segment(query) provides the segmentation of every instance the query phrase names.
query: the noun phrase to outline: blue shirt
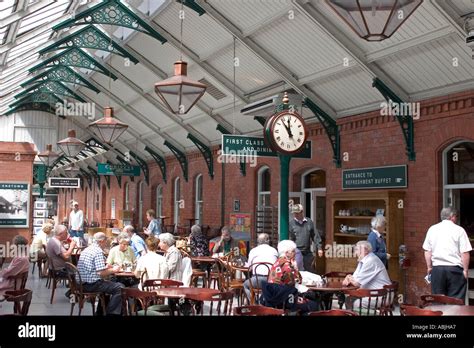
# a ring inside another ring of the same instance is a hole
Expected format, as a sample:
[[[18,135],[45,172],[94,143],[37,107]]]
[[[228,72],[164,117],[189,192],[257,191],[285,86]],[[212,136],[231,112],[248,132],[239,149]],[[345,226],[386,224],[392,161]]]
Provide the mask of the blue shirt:
[[[160,221],[156,219],[152,219],[149,224],[148,227],[148,229],[152,235],[157,236],[160,234],[161,234],[161,223]]]
[[[146,246],[144,241],[140,236],[135,233],[134,233],[131,238],[131,246],[137,259],[141,256],[141,252],[144,250],[146,250]]]
[[[81,255],[78,262],[77,268],[81,277],[82,283],[93,283],[101,279],[97,273],[107,268],[106,263],[105,256],[102,249],[100,248],[98,244],[94,242],[94,243],[82,251]],[[75,280],[79,282],[79,278]]]

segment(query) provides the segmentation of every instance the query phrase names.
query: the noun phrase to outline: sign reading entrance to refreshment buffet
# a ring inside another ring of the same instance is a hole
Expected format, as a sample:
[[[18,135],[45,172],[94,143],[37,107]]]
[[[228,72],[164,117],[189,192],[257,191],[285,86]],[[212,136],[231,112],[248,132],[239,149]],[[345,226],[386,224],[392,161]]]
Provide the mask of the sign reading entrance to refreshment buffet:
[[[277,157],[278,153],[273,151],[271,148],[266,145],[263,137],[257,137],[236,135],[224,134],[222,137],[222,155],[240,156],[249,157],[255,156],[260,157]],[[291,156],[295,158],[300,158],[311,159],[311,141],[306,141],[304,149],[299,153]]]
[[[80,178],[73,178],[53,177],[49,177],[48,179],[48,183],[50,188],[80,188]]]
[[[0,182],[0,228],[25,228],[29,227],[29,216],[30,186],[28,183],[20,182]]]
[[[103,163],[98,163],[98,174],[100,175],[104,175],[127,176],[140,176],[140,168],[139,166],[127,165],[115,165]]]
[[[343,189],[368,189],[391,188],[403,188],[407,187],[407,165],[401,165],[399,166],[394,166],[378,167],[354,169],[343,170],[342,175]]]

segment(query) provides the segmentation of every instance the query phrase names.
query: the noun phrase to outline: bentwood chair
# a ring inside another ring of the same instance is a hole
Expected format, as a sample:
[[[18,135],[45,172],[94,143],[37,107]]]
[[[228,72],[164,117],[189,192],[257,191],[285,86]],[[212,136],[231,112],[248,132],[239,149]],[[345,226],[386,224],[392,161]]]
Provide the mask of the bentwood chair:
[[[197,311],[195,306],[193,306],[194,311],[194,315],[200,314],[203,315],[204,313],[204,307],[203,302],[210,302],[209,307],[209,313],[206,315],[212,316],[212,315],[222,316],[226,316],[231,315],[232,311],[232,307],[234,294],[232,291],[222,292],[213,295],[204,293],[194,296],[192,300],[196,302],[202,302]],[[213,313],[213,309],[216,302],[216,311],[214,315]]]
[[[63,282],[65,285],[65,282],[68,278],[65,276],[58,274],[58,272],[52,269],[52,264],[49,264],[48,275],[46,286],[51,289],[50,305],[51,304],[52,304],[54,300],[54,297],[57,286],[58,283]]]
[[[345,296],[342,292],[338,293],[328,293],[324,294],[322,299],[324,303],[324,307],[328,310],[332,308],[332,304],[333,300],[337,300],[338,302],[342,304],[344,302]],[[347,275],[352,274],[351,272],[339,272],[335,271],[333,272],[329,272],[324,274],[323,277],[327,282],[342,282]]]
[[[308,313],[308,316],[357,316],[359,315],[355,312],[350,310],[338,309],[333,309],[329,310],[317,311]]]
[[[359,289],[355,290],[346,290],[345,292],[348,296],[346,299],[346,307],[347,309],[355,311],[360,315],[368,316],[373,315],[373,316],[382,315],[385,304],[387,293],[387,289]]]
[[[32,290],[26,289],[22,289],[18,290],[6,291],[4,296],[6,301],[15,303],[13,307],[14,315],[26,316],[28,313],[32,298]]]
[[[153,292],[155,290],[162,288],[179,287],[183,285],[182,282],[170,279],[149,279],[142,281],[142,287],[143,291],[149,292]],[[162,298],[157,297],[154,302],[154,304],[149,305],[148,310],[162,313],[164,312],[168,312],[170,316],[173,315],[172,308],[169,304],[165,304]],[[179,315],[179,310],[177,310],[177,315]]]
[[[14,290],[20,290],[25,289],[26,284],[28,276],[28,271],[17,274],[11,278],[14,280]]]
[[[445,295],[440,295],[434,294],[436,295],[423,295],[420,297],[422,302],[421,306],[422,308],[432,304],[446,304],[461,305],[465,305],[465,301],[461,299],[447,296]]]
[[[151,310],[149,306],[156,302],[157,297],[156,293],[152,291],[142,291],[138,289],[134,288],[121,288],[122,308],[122,315],[127,316],[158,316],[165,315],[155,310]]]
[[[383,288],[387,290],[387,295],[384,308],[382,308],[382,315],[389,316],[393,316],[393,313],[397,299],[399,284],[397,281],[393,281],[391,285],[385,285]]]
[[[70,315],[72,316],[74,308],[77,302],[79,306],[78,315],[80,316],[85,302],[88,301],[92,304],[92,314],[95,315],[95,300],[99,298],[99,303],[102,307],[102,311],[105,315],[106,311],[105,304],[105,297],[104,293],[100,292],[83,292],[82,280],[81,276],[77,268],[73,264],[68,262],[66,265],[67,275],[69,282],[70,290],[70,294],[71,308]]]
[[[234,307],[233,312],[234,316],[283,316],[286,312],[282,309],[277,309],[275,308],[258,305],[249,305],[251,306]]]
[[[272,268],[272,264],[267,262],[257,262],[249,266],[249,274],[250,274],[249,278],[250,296],[250,304],[253,305],[259,302],[257,297],[262,291],[262,285],[263,281],[268,281],[268,277]],[[264,280],[261,279],[264,277],[255,277],[256,281],[255,287],[252,282],[252,279],[254,276],[265,273],[267,274]]]
[[[442,311],[434,311],[426,309],[424,309],[411,305],[406,305],[402,304],[401,306],[400,304],[400,312],[402,316],[440,316],[444,315]]]

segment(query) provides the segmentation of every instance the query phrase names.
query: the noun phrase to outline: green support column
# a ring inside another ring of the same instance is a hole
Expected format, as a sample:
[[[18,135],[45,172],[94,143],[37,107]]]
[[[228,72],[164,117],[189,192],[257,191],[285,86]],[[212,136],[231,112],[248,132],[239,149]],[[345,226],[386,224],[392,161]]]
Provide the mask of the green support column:
[[[291,156],[279,154],[280,164],[280,177],[281,181],[280,185],[280,204],[279,208],[280,214],[280,229],[279,233],[280,241],[289,239],[289,210],[288,206],[289,196],[289,176]]]

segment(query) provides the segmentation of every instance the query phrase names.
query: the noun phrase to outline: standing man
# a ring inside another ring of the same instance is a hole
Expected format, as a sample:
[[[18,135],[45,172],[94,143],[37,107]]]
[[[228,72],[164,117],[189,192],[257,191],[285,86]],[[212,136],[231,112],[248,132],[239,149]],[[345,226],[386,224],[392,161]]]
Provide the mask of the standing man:
[[[372,252],[377,256],[378,256],[386,268],[391,255],[387,253],[385,241],[382,234],[385,230],[386,226],[386,221],[385,217],[381,215],[376,215],[378,216],[373,217],[371,221],[371,225],[372,229],[368,236],[367,241],[371,244],[372,248]]]
[[[97,232],[94,236],[94,242],[82,252],[78,262],[77,268],[81,276],[83,289],[84,292],[102,292],[111,295],[111,297],[106,310],[107,315],[121,315],[121,290],[124,286],[123,284],[116,282],[109,281],[104,279],[111,275],[120,272],[120,266],[113,267],[111,266],[107,266],[105,256],[103,250],[107,245],[107,236],[102,232]]]
[[[296,243],[297,247],[301,252],[303,256],[303,260],[304,270],[315,273],[315,270],[313,266],[313,262],[315,255],[311,251],[311,245],[312,243],[316,254],[316,250],[319,257],[323,257],[322,240],[319,231],[315,231],[314,224],[310,218],[304,217],[303,206],[300,204],[296,204],[292,206],[293,219],[290,219],[289,226],[289,238]]]
[[[79,203],[76,201],[72,202],[73,208],[69,216],[69,228],[71,237],[79,237],[82,241],[84,238],[84,229],[83,231],[84,220],[83,211],[79,209]]]
[[[466,293],[470,254],[472,247],[465,230],[460,226],[456,224],[458,215],[457,211],[450,207],[442,209],[440,214],[441,222],[430,227],[428,231],[423,245],[425,260],[427,267],[427,273],[431,275],[431,286],[432,294],[441,294],[462,299],[464,300]]]

